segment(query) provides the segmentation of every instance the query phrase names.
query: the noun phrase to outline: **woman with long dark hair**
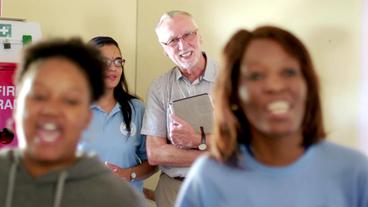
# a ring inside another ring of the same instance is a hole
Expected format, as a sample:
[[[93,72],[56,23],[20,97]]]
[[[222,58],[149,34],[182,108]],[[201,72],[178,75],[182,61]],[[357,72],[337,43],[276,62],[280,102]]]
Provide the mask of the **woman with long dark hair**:
[[[124,73],[124,68],[125,60],[122,55],[118,44],[113,38],[105,36],[98,36],[88,42],[99,49],[103,56],[105,64],[105,91],[102,97],[90,107],[93,113],[93,119],[88,129],[84,134],[83,139],[80,145],[83,150],[95,152],[116,175],[132,183],[139,191],[143,190],[143,180],[151,175],[155,172],[155,167],[148,165],[145,144],[145,136],[140,134],[144,109],[143,103],[136,97],[129,93]]]

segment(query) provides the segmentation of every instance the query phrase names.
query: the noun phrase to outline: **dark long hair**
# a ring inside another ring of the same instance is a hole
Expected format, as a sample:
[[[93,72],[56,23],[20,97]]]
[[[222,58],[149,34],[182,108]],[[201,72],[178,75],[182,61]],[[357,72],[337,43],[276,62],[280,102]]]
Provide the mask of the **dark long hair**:
[[[324,139],[325,135],[319,88],[319,80],[314,68],[310,55],[303,43],[295,36],[291,33],[283,29],[272,26],[259,27],[252,31],[242,30],[237,31],[230,39],[225,46],[223,52],[223,59],[224,63],[218,77],[215,93],[215,130],[212,147],[211,146],[212,154],[219,160],[231,164],[237,164],[238,144],[250,144],[252,137],[250,130],[250,124],[243,110],[239,107],[241,104],[238,93],[240,66],[243,57],[251,41],[258,39],[271,39],[281,45],[286,52],[296,58],[301,66],[302,73],[307,85],[307,98],[302,127],[303,140],[301,144],[306,148]]]
[[[132,108],[130,101],[133,99],[138,99],[137,97],[129,93],[129,91],[124,72],[124,68],[123,67],[123,72],[120,78],[119,83],[121,84],[119,84],[114,88],[113,93],[115,100],[119,103],[121,107],[121,111],[124,121],[126,125],[126,129],[127,129],[129,133],[131,130]],[[115,46],[121,51],[119,46],[117,42],[112,38],[107,36],[98,36],[93,38],[89,41],[89,45],[90,44],[98,48],[99,48],[106,45],[113,45]]]

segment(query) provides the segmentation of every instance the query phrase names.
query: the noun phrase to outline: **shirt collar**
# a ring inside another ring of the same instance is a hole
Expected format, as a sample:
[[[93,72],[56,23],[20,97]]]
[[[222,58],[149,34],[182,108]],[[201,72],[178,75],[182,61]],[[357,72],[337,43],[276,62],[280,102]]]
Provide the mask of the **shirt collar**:
[[[205,52],[202,52],[203,56],[204,55],[206,62],[206,64],[204,74],[201,75],[198,79],[193,82],[196,82],[197,80],[202,81],[203,79],[208,81],[210,82],[214,82],[216,78],[216,74],[214,62],[210,60],[209,59],[206,54]],[[177,66],[173,69],[175,69],[175,74],[176,80],[179,80],[181,78],[185,78],[182,74],[178,67]]]
[[[121,107],[119,103],[117,102],[111,111],[110,114],[113,114],[120,111],[122,109],[120,109]],[[93,103],[90,107],[91,110],[98,110],[102,112],[105,112],[102,108],[95,103]]]

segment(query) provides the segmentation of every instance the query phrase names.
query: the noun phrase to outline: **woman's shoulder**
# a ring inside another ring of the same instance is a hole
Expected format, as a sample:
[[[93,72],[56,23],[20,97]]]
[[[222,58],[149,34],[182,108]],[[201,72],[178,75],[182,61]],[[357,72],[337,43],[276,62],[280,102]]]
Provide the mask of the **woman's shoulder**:
[[[131,105],[132,108],[136,111],[143,113],[145,109],[145,107],[143,101],[141,101],[141,100],[137,98],[134,98],[129,101]]]
[[[2,149],[1,151],[0,149],[0,166],[3,166],[0,168],[0,172],[4,170],[5,169],[4,166],[7,166],[10,161],[9,156],[10,150],[6,149]]]
[[[317,144],[319,149],[324,152],[327,153],[335,155],[333,156],[338,156],[340,153],[340,156],[346,157],[347,156],[351,157],[355,159],[357,158],[366,160],[367,158],[364,154],[356,149],[355,149],[345,146],[335,143],[328,141],[322,141],[321,143]]]
[[[221,169],[226,166],[209,154],[205,154],[205,155],[200,156],[195,162],[191,168],[192,169],[198,173],[200,174],[203,173],[207,174],[208,172],[212,172],[214,173],[220,169]]]
[[[83,155],[80,159],[80,161],[68,171],[69,175],[68,174],[69,183],[74,182],[74,185],[78,185],[82,186],[79,189],[83,187],[85,195],[91,196],[89,202],[91,202],[91,206],[101,206],[100,204],[103,202],[108,206],[115,206],[118,204],[122,206],[143,206],[144,200],[140,194],[136,192],[129,183],[123,181],[109,170],[94,156],[87,155]],[[110,199],[103,201],[99,200],[101,197]],[[95,186],[99,186],[99,188],[95,188]],[[124,195],[123,197],[120,195]]]
[[[21,155],[21,151],[18,149],[2,148],[4,149],[0,149],[0,162],[10,162],[15,159],[19,159],[19,158]]]
[[[17,149],[1,149],[0,152],[0,176],[1,178],[4,173],[8,173],[10,167],[15,161],[20,159],[21,155],[21,151]]]
[[[317,144],[315,147],[315,151],[318,155],[319,159],[322,159],[336,163],[340,163],[346,165],[354,166],[355,165],[364,165],[368,166],[368,159],[366,155],[359,151],[358,150],[327,141],[321,141],[323,142]]]
[[[134,107],[143,108],[144,108],[144,104],[143,101],[139,100],[141,99],[136,98],[132,98],[131,100],[130,98],[130,102]]]

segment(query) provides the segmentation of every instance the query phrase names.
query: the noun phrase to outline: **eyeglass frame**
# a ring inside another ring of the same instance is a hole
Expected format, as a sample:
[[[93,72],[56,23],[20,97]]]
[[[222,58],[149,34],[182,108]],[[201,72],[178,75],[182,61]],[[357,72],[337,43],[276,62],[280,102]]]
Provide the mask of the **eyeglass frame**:
[[[124,58],[118,57],[114,59],[104,58],[103,57],[103,61],[104,63],[106,68],[110,68],[112,64],[113,65],[116,67],[123,68],[126,62],[126,60]],[[121,63],[120,63],[116,61],[121,61]]]
[[[176,47],[178,44],[180,40],[182,40],[186,42],[192,41],[194,38],[195,37],[196,37],[198,33],[198,29],[195,29],[195,30],[185,33],[179,36],[177,36],[168,40],[167,42],[162,42],[160,43],[166,46],[172,47]],[[187,40],[186,38],[192,37],[191,36],[193,37]]]

